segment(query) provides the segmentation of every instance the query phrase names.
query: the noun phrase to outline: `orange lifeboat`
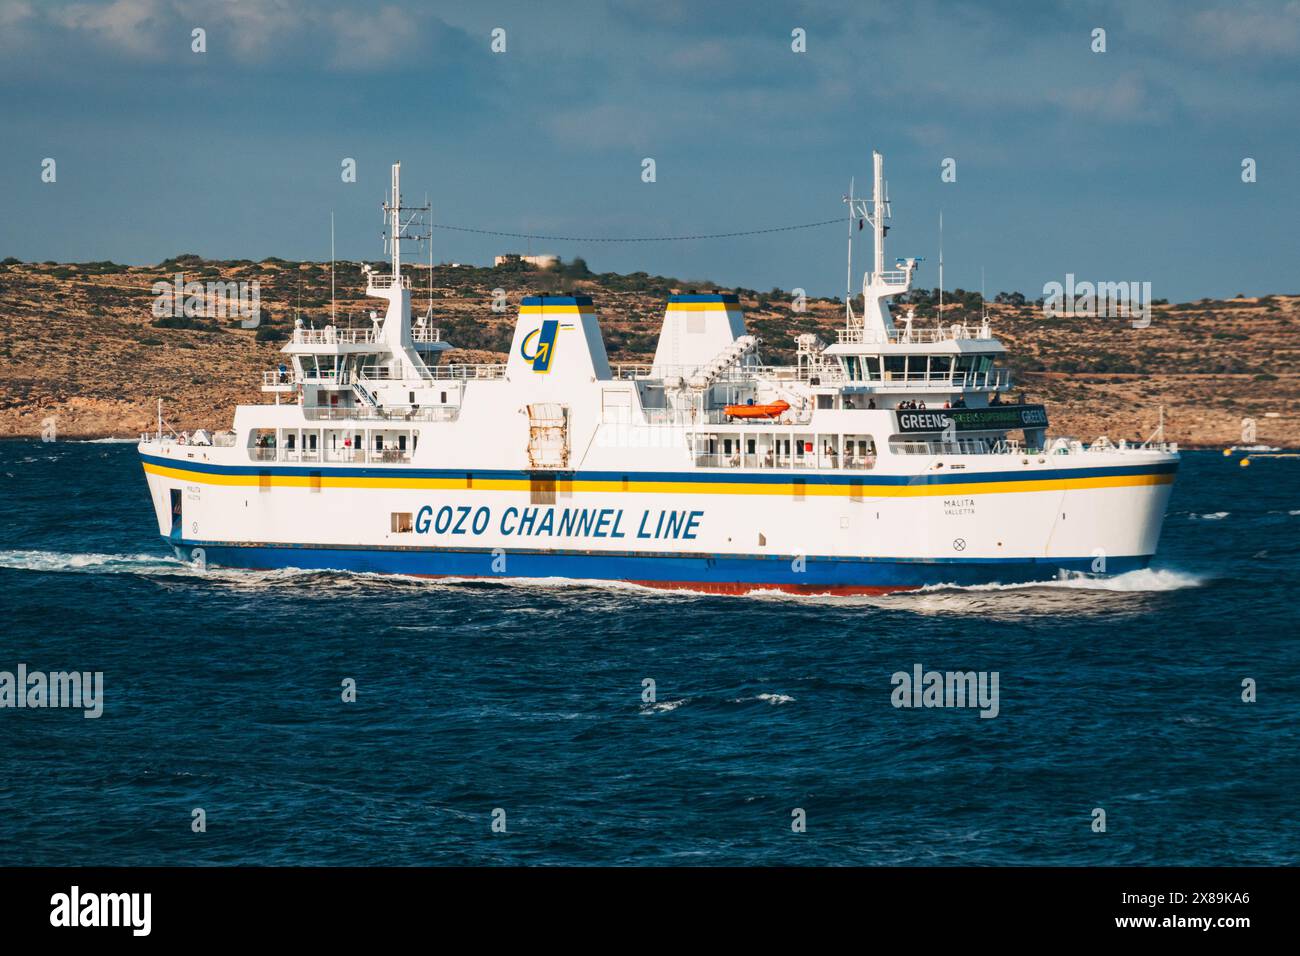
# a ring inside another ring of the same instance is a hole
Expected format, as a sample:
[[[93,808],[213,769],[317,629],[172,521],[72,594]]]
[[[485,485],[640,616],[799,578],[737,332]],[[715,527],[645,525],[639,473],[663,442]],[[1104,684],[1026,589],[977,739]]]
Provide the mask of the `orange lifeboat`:
[[[779,400],[768,404],[751,404],[729,405],[725,407],[725,414],[729,417],[739,419],[761,419],[778,417],[790,408],[789,403]]]

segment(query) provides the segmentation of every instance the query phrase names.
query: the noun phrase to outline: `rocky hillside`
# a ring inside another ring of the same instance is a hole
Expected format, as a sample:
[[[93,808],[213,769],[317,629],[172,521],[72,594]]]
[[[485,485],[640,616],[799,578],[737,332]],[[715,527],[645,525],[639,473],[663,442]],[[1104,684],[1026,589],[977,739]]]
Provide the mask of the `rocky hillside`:
[[[213,261],[183,255],[153,267],[121,266],[110,262],[29,264],[7,259],[0,268],[0,436],[36,436],[51,427],[59,438],[132,436],[153,426],[157,398],[164,399],[167,418],[176,428],[226,426],[237,403],[261,402],[260,371],[274,368],[295,316],[322,325],[331,315],[329,263]],[[1259,442],[1300,447],[1300,427],[1293,412],[1300,389],[1300,296],[1282,295],[1155,306],[1149,328],[1134,329],[1125,318],[1044,319],[1041,308],[1013,293],[987,305],[996,333],[1009,348],[1008,362],[1027,396],[1051,405],[1054,434],[1129,437],[1153,431],[1163,404],[1168,437],[1193,447],[1241,443],[1242,419],[1256,419]],[[518,303],[523,294],[577,292],[592,295],[601,316],[607,349],[613,361],[644,361],[652,354],[667,295],[688,289],[677,279],[643,274],[593,274],[580,259],[544,273],[518,264],[493,269],[441,266],[429,269],[412,267],[416,312],[424,311],[430,294],[442,336],[459,347],[445,361],[501,361],[508,346]],[[768,360],[788,360],[798,332],[815,331],[830,342],[842,321],[843,303],[833,299],[809,300],[805,311],[793,311],[789,292],[739,289],[750,329],[763,337]],[[172,283],[179,272],[189,281],[259,281],[263,323],[255,330],[241,328],[238,316],[212,319],[154,315],[154,283]],[[376,301],[365,299],[361,263],[339,263],[335,272],[337,324],[364,324]],[[980,296],[957,290],[945,304],[943,323],[978,317]],[[933,295],[921,291],[912,296],[920,327],[936,323]],[[505,290],[508,312],[492,311],[494,289]]]

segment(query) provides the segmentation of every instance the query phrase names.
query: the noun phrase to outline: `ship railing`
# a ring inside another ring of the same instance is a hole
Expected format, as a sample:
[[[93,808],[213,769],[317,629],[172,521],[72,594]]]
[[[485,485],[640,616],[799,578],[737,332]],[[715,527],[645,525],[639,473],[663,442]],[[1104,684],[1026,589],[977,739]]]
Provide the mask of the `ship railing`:
[[[975,455],[1042,456],[1073,455],[1126,452],[1156,452],[1177,453],[1177,442],[1151,442],[1141,443],[1122,440],[1118,443],[1112,443],[1103,437],[1088,445],[1066,438],[1057,438],[1048,443],[1046,449],[1027,445],[1019,439],[1006,439],[959,438],[953,441],[931,440],[900,440],[890,442],[890,452],[900,455]]]
[[[332,326],[321,328],[294,328],[292,340],[293,344],[322,345],[347,344],[373,344],[376,340],[376,329],[340,328]]]
[[[612,380],[637,380],[648,379],[653,381],[680,380],[677,384],[682,387],[690,386],[690,380],[707,374],[710,384],[728,384],[749,382],[759,378],[795,381],[801,376],[797,366],[779,366],[735,363],[719,371],[713,365],[662,365],[658,366],[641,363],[615,363],[610,366]]]
[[[697,425],[702,424],[715,425],[742,424],[747,428],[785,428],[807,426],[811,420],[811,412],[792,409],[779,418],[738,420],[728,416],[723,408],[695,409],[652,408],[643,408],[644,417],[643,422],[650,425]]]
[[[616,380],[624,380],[643,379],[655,377],[654,366],[648,364],[632,363],[616,363],[611,366],[611,377]]]
[[[696,467],[721,468],[765,469],[807,472],[812,471],[845,470],[871,470],[877,461],[874,455],[843,455],[824,453],[819,457],[814,453],[792,457],[788,454],[778,454],[770,451],[765,453],[697,453],[692,457]]]
[[[929,344],[964,339],[988,339],[993,337],[990,323],[985,322],[978,324],[955,323],[931,328],[897,328],[887,332],[871,331],[861,328],[852,328],[837,330],[838,341],[842,344],[884,345],[889,344]]]
[[[908,275],[906,271],[898,270],[889,270],[871,274],[871,278],[872,284],[899,285],[906,285],[908,281]]]
[[[435,380],[497,380],[504,379],[506,372],[506,364],[497,364],[484,363],[480,364],[458,364],[436,365],[429,369]]]
[[[405,275],[400,277],[400,283],[395,282],[395,276],[376,274],[369,274],[369,288],[376,289],[389,289],[398,284],[403,288],[410,288],[410,277]]]
[[[409,463],[412,459],[411,452],[397,447],[369,450],[353,448],[333,449],[306,449],[268,446],[249,448],[251,461],[274,461],[290,463],[335,463],[344,464],[367,463]]]
[[[892,441],[889,446],[892,453],[898,455],[983,455],[1039,453],[1033,450],[1027,451],[1018,440],[1003,440],[991,442],[984,439],[959,439],[950,441],[912,440]]]
[[[826,381],[843,382],[854,385],[867,386],[876,391],[898,390],[903,391],[918,391],[922,390],[949,391],[964,389],[980,389],[997,390],[1010,388],[1014,382],[1010,369],[992,369],[984,372],[954,372],[944,375],[921,373],[904,374],[884,372],[880,378],[866,378],[850,379],[841,374],[835,378],[826,377]]]
[[[403,370],[391,366],[373,365],[366,365],[358,367],[357,376],[362,382],[368,381],[398,381],[416,377],[416,373],[412,371],[409,375]]]
[[[382,421],[395,422],[424,421],[437,422],[454,421],[458,419],[460,410],[459,406],[398,406],[373,408],[363,406],[341,407],[321,407],[305,406],[303,410],[305,419],[313,421]]]
[[[441,332],[440,328],[416,325],[411,330],[412,340],[417,343],[436,343],[441,341]]]
[[[227,431],[210,433],[210,442],[194,442],[190,433],[183,432],[173,435],[163,435],[160,439],[156,431],[140,433],[140,441],[160,445],[191,447],[235,447],[235,433]]]

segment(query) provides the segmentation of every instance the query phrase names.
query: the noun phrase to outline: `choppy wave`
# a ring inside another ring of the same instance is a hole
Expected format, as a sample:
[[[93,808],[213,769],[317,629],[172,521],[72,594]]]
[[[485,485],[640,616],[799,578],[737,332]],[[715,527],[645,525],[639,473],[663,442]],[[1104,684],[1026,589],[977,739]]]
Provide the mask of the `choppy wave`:
[[[1229,516],[1232,512],[1222,511],[1198,514],[1194,512],[1188,515],[1190,520],[1221,520]]]
[[[643,706],[640,711],[643,715],[673,711],[688,702],[689,698],[683,698],[674,700],[658,702]]]
[[[793,702],[797,699],[790,695],[775,693],[761,693],[757,695],[748,697],[733,698],[731,703],[745,703],[751,701],[761,701],[766,702],[774,706],[787,703]]]

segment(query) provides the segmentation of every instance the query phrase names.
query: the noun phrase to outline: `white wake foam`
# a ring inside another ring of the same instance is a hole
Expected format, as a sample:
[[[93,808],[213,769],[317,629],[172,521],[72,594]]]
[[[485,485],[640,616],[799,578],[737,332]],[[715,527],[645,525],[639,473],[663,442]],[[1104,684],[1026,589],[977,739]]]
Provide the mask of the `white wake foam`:
[[[0,567],[13,569],[46,572],[71,571],[75,572],[116,571],[136,573],[163,568],[172,571],[185,567],[181,562],[154,554],[141,553],[133,554],[73,553],[32,550],[2,550],[0,554]]]

